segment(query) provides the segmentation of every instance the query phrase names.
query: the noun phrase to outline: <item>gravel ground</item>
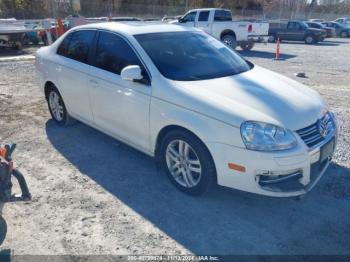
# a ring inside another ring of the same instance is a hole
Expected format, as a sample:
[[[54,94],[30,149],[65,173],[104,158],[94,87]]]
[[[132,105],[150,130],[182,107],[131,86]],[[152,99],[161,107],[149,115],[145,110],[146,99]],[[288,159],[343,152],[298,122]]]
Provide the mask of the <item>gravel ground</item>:
[[[192,198],[177,191],[162,174],[157,172],[152,159],[117,141],[83,124],[77,124],[68,128],[57,127],[50,119],[46,104],[36,82],[33,61],[0,62],[0,141],[15,142],[19,144],[15,159],[17,167],[26,175],[33,197],[31,202],[6,204],[3,211],[7,226],[7,237],[0,250],[11,250],[12,254],[30,255],[145,254],[313,254],[350,254],[350,111],[349,107],[350,97],[350,39],[335,39],[315,46],[293,43],[283,43],[281,49],[283,61],[273,61],[275,44],[257,45],[253,51],[240,53],[257,64],[284,74],[309,85],[322,94],[338,117],[341,128],[338,147],[334,162],[327,173],[314,190],[301,200],[269,198],[220,187],[209,194],[199,198]],[[306,72],[307,78],[294,78],[296,72]]]

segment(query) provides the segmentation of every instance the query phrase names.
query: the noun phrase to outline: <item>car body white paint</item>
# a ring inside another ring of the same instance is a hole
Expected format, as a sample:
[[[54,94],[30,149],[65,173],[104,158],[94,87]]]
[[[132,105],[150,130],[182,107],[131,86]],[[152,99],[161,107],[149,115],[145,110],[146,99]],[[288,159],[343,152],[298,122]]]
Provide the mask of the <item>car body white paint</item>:
[[[194,22],[189,22],[183,23],[179,21],[169,21],[173,24],[178,24],[189,27],[194,27],[200,29],[216,38],[216,39],[221,40],[221,37],[226,33],[230,31],[234,32],[236,39],[237,43],[256,42],[268,42],[269,22],[254,22],[242,20],[240,21],[231,21],[214,21],[215,11],[224,9],[218,8],[203,8],[201,9],[194,9],[187,12],[183,17],[190,13],[195,12],[196,14]],[[201,12],[205,12],[209,12],[209,16],[207,21],[199,21],[199,17]],[[224,10],[227,11],[231,13],[231,10]]]
[[[216,39],[220,40],[222,35],[225,31],[231,31],[235,33],[237,43],[238,42],[247,42],[249,33],[248,28],[252,23],[244,21],[214,21],[215,10],[221,10],[223,9],[211,8],[206,9],[194,9],[187,12],[184,17],[188,14],[192,12],[196,12],[195,21],[192,22],[180,23],[177,21],[171,21],[170,23],[176,24],[180,24],[186,27],[194,27],[200,29],[216,38]],[[204,11],[209,11],[209,17],[208,21],[198,21],[200,12]]]
[[[126,143],[151,156],[155,155],[157,138],[161,130],[170,126],[179,126],[192,132],[206,145],[214,160],[217,172],[218,184],[220,185],[269,196],[296,196],[306,193],[319,181],[310,182],[310,165],[319,159],[320,147],[310,149],[294,131],[298,146],[290,150],[270,152],[260,152],[247,150],[240,134],[240,126],[244,121],[252,120],[270,123],[295,131],[313,124],[325,114],[327,106],[317,92],[293,80],[258,66],[242,74],[217,79],[185,82],[169,80],[162,76],[152,61],[133,36],[134,34],[160,32],[191,31],[196,30],[175,25],[127,23],[102,23],[77,27],[66,33],[82,29],[103,30],[117,33],[127,39],[147,67],[152,79],[150,86],[124,80],[118,75],[56,55],[57,49],[65,35],[48,47],[41,48],[36,55],[36,65],[43,93],[47,81],[52,82],[60,92],[70,115],[87,124]],[[275,192],[264,189],[256,182],[256,176],[264,171],[286,172],[292,170],[303,170],[302,182],[306,189],[289,192]],[[228,168],[228,163],[235,163],[246,167],[246,172],[240,172]]]

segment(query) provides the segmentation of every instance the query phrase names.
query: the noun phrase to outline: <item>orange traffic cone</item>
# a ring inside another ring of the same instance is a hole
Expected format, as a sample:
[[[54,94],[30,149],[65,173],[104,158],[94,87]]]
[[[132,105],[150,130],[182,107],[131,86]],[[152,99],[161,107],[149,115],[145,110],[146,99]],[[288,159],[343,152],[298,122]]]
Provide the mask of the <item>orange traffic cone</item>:
[[[281,60],[280,55],[280,39],[278,38],[277,40],[276,53],[274,60]]]

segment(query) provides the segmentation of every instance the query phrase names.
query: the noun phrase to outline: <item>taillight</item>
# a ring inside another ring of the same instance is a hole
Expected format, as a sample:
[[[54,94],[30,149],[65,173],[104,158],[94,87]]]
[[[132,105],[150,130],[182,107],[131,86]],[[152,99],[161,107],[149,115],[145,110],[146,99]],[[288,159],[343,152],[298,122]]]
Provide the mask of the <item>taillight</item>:
[[[253,27],[251,23],[248,27],[248,33],[251,33],[253,31]]]

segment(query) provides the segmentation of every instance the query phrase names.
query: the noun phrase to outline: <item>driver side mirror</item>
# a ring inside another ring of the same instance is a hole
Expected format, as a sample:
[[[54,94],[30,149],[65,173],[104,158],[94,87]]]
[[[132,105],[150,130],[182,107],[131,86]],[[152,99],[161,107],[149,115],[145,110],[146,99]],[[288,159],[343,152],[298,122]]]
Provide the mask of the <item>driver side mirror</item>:
[[[144,78],[142,74],[142,70],[141,70],[140,66],[136,65],[132,65],[124,68],[121,72],[121,78],[126,81],[132,81],[137,80],[139,81],[143,79]]]
[[[185,22],[183,18],[184,17],[180,17],[179,19],[178,17],[178,22],[180,23],[184,23]]]

